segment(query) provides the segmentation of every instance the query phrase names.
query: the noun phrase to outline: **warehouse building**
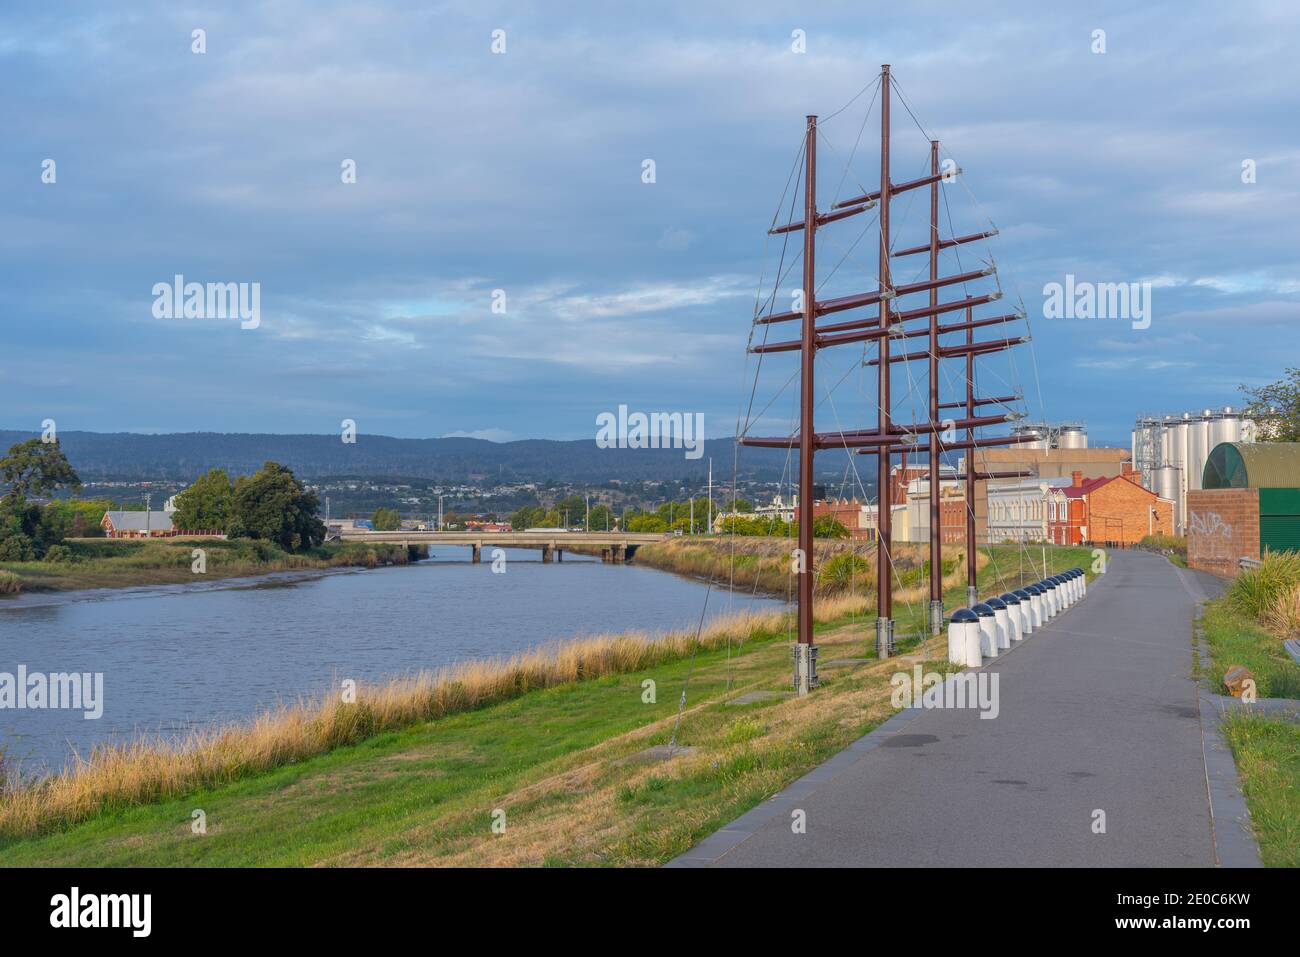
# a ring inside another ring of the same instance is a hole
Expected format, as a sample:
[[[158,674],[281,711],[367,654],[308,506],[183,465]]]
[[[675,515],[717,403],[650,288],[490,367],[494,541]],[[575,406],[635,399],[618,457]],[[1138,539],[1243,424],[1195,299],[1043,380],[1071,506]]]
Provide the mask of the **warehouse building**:
[[[1188,565],[1220,574],[1235,574],[1242,559],[1259,560],[1265,551],[1300,551],[1300,443],[1264,443],[1226,442],[1215,446],[1209,454],[1197,489],[1187,491]]]

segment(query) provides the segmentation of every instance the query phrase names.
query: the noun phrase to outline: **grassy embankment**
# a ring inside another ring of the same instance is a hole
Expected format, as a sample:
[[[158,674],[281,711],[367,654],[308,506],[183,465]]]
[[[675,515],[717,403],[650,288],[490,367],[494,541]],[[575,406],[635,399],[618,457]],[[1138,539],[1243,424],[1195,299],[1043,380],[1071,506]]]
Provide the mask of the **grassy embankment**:
[[[1210,656],[1207,678],[1214,691],[1224,694],[1223,674],[1233,665],[1244,665],[1254,674],[1259,697],[1300,699],[1300,668],[1282,648],[1283,639],[1300,637],[1300,554],[1267,555],[1261,567],[1242,572],[1222,597],[1208,604],[1201,624]],[[1269,866],[1300,867],[1300,726],[1279,719],[1253,716],[1228,718],[1223,728],[1235,757],[1264,863]]]
[[[751,592],[787,598],[793,594],[795,582],[791,566],[792,538],[772,538],[712,536],[707,538],[673,538],[636,548],[632,562]],[[873,593],[876,579],[875,544],[840,540],[819,540],[815,544],[818,593],[824,594]],[[928,546],[923,544],[896,544],[893,557],[893,588],[896,602],[924,601],[928,595]],[[981,573],[991,562],[994,582],[1001,578],[1007,584],[998,591],[1006,591],[1015,576],[1032,573],[1032,564],[1041,561],[1041,547],[1008,545],[976,550],[976,564]],[[965,551],[963,546],[945,545],[942,556],[945,589],[965,581]],[[1091,565],[1091,556],[1082,548],[1076,565]]]
[[[867,601],[847,594],[819,603],[823,687],[806,699],[774,698],[740,706],[733,700],[745,691],[789,688],[789,615],[781,612],[720,622],[707,629],[698,647],[691,635],[592,639],[507,662],[477,663],[360,692],[358,705],[322,702],[200,737],[188,749],[124,748],[101,751],[71,774],[12,792],[0,800],[0,857],[10,864],[169,865],[451,864],[455,865],[658,864],[676,855],[856,739],[890,714],[888,676],[923,660],[934,670],[946,670],[944,640],[899,639],[903,658],[838,669],[827,665],[836,658],[868,657]],[[671,738],[683,685],[689,692],[678,741],[696,749],[665,764],[624,763],[624,759]],[[1048,553],[1053,571],[1088,563],[1087,549],[1054,549]],[[898,606],[899,635],[915,634],[924,614],[923,604]],[[982,594],[1013,585],[988,563],[981,576]],[[208,833],[192,833],[192,813],[202,809]],[[964,587],[957,582],[946,597],[951,607],[964,601]],[[505,813],[505,833],[492,830],[497,809]],[[1007,576],[1015,562],[1010,554],[997,563]],[[655,681],[655,700],[646,701],[646,680]]]
[[[347,543],[326,546],[291,554],[268,542],[246,539],[201,539],[171,538],[148,540],[110,539],[80,539],[67,542],[69,558],[62,561],[0,562],[0,595],[9,594],[181,583],[298,570],[324,569],[343,566],[375,567],[386,564],[404,564],[414,557],[406,546],[389,544]],[[194,548],[205,550],[206,573],[198,574],[192,570]]]

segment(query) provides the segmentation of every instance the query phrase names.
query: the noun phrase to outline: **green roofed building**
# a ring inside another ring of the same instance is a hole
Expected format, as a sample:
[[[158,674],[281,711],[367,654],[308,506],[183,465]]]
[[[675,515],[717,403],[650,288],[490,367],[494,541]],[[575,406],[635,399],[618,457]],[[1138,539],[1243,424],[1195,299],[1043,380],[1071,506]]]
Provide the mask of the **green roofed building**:
[[[1215,445],[1207,459],[1202,478],[1202,489],[1188,492],[1188,564],[1226,574],[1234,572],[1242,558],[1259,559],[1265,551],[1300,551],[1300,443],[1233,443]]]

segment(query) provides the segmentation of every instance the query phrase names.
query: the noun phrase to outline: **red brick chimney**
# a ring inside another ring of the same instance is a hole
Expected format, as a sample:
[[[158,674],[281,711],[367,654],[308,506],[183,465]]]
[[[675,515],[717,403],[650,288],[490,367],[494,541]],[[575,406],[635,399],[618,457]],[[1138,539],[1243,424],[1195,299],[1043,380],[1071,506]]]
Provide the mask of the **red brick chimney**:
[[[1076,470],[1072,472],[1072,488],[1076,488],[1081,487],[1083,479],[1083,475],[1082,471]]]

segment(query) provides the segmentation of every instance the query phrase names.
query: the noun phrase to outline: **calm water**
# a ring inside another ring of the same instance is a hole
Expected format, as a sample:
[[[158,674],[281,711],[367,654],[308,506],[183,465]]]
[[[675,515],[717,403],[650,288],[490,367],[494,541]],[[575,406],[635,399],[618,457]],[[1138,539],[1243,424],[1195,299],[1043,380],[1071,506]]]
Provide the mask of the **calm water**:
[[[329,575],[318,579],[224,586],[217,582],[195,589],[172,587],[0,600],[0,672],[103,672],[103,717],[87,721],[80,711],[0,709],[0,745],[29,772],[63,767],[73,751],[143,732],[178,735],[195,726],[244,718],[265,707],[337,687],[341,679],[376,680],[469,659],[492,657],[587,634],[636,629],[654,632],[695,626],[703,606],[706,586],[668,573],[567,555],[562,563],[542,564],[536,550],[507,550],[507,573],[493,575],[490,564],[469,565],[467,548],[445,549],[417,565]],[[715,591],[709,600],[708,617],[745,608],[779,605],[775,601]]]

